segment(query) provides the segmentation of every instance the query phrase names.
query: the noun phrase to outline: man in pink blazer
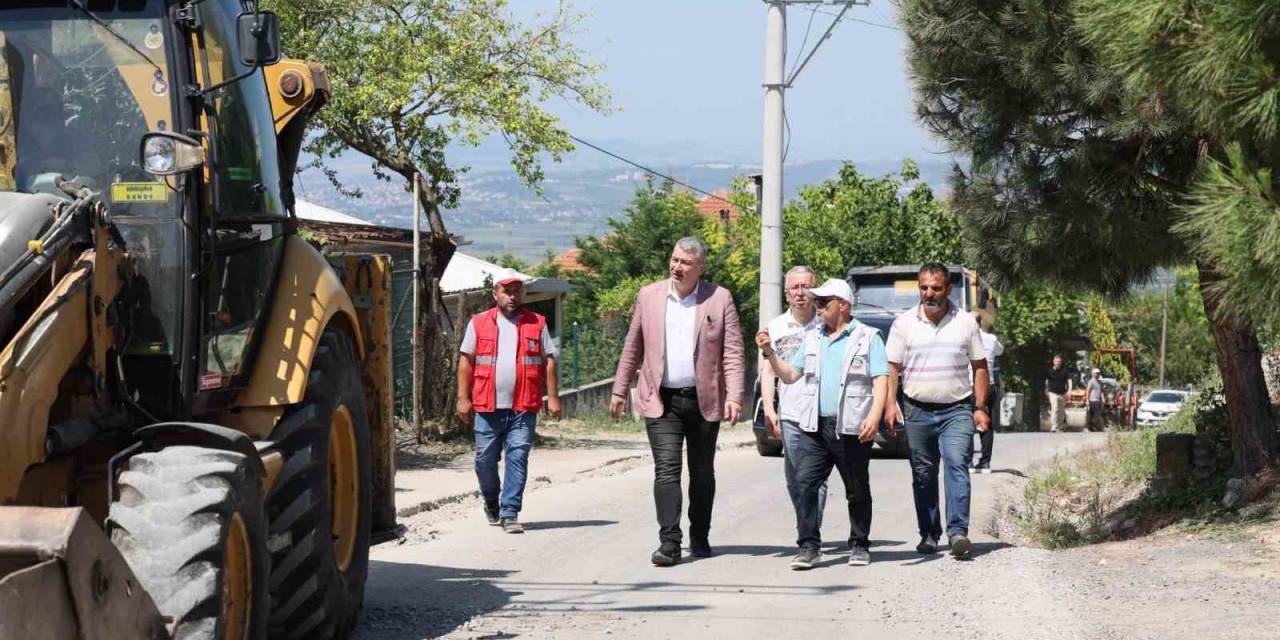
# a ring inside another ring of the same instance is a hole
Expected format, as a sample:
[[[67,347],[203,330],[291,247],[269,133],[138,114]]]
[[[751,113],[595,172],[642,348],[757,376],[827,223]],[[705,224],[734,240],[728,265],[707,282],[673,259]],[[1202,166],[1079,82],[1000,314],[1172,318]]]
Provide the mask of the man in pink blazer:
[[[708,249],[698,238],[687,237],[677,241],[669,263],[670,278],[646,286],[639,291],[615,377],[610,408],[615,420],[626,407],[629,388],[638,377],[634,408],[645,420],[655,464],[654,495],[659,526],[660,545],[650,558],[656,566],[672,566],[681,560],[681,487],[683,442],[688,439],[690,475],[689,499],[690,553],[698,558],[712,555],[708,539],[715,490],[714,459],[720,420],[739,421],[745,384],[745,356],[743,339],[735,305],[727,289],[701,281]]]

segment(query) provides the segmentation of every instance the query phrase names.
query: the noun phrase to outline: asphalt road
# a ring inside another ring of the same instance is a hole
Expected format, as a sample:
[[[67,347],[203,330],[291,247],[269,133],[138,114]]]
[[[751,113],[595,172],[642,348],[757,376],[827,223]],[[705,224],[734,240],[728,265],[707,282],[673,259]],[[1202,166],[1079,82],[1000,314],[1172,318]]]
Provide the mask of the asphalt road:
[[[907,461],[876,458],[871,467],[874,508],[872,566],[848,567],[843,543],[849,531],[838,476],[834,474],[824,524],[824,555],[818,567],[804,573],[787,566],[795,551],[795,518],[784,488],[781,458],[761,458],[750,447],[721,450],[717,458],[718,489],[711,538],[716,554],[707,560],[690,558],[673,568],[652,567],[648,557],[657,544],[649,462],[567,484],[539,485],[526,493],[523,519],[529,532],[512,536],[486,524],[477,502],[466,503],[407,520],[410,531],[405,543],[379,546],[373,551],[364,612],[357,634],[359,639],[460,638],[723,638],[831,637],[854,632],[861,638],[1102,638],[1071,608],[1072,586],[1059,579],[1046,551],[1012,547],[986,534],[998,493],[1033,463],[1070,449],[1103,442],[1102,434],[1065,434],[999,434],[991,474],[973,476],[972,538],[976,542],[972,561],[957,561],[946,555],[920,556],[914,549],[917,539]]]

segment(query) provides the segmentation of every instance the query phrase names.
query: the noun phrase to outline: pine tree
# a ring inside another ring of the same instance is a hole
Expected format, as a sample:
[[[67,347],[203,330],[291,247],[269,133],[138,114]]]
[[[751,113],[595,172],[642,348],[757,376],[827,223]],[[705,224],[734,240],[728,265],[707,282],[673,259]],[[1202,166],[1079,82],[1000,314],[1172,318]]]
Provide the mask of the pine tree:
[[[1038,277],[1107,294],[1122,293],[1160,268],[1196,259],[1207,316],[1212,317],[1217,359],[1226,391],[1237,474],[1253,473],[1274,458],[1278,442],[1263,381],[1255,327],[1246,315],[1219,312],[1231,270],[1218,254],[1193,249],[1178,232],[1186,200],[1198,178],[1203,157],[1217,148],[1196,110],[1175,103],[1167,92],[1134,90],[1135,80],[1100,59],[1098,46],[1085,38],[1074,12],[1082,0],[903,0],[901,18],[910,41],[908,59],[915,86],[918,114],[924,124],[970,162],[967,169],[954,169],[954,203],[964,225],[968,258],[1003,287]]]
[[[1094,349],[1115,348],[1118,344],[1117,332],[1101,296],[1090,296],[1086,310],[1086,314],[1089,337]],[[1127,388],[1132,380],[1128,367],[1118,354],[1110,353],[1095,353],[1092,358],[1092,366],[1101,370],[1102,375],[1115,378],[1121,387]]]

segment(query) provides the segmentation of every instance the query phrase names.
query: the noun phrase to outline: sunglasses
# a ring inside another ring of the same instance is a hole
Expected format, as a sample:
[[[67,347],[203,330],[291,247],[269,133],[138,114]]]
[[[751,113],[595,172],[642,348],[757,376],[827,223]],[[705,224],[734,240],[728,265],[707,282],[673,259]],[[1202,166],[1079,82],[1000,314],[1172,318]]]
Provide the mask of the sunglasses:
[[[814,306],[819,309],[823,309],[834,300],[838,300],[839,298],[832,296],[826,296],[822,297],[818,297],[814,298]]]

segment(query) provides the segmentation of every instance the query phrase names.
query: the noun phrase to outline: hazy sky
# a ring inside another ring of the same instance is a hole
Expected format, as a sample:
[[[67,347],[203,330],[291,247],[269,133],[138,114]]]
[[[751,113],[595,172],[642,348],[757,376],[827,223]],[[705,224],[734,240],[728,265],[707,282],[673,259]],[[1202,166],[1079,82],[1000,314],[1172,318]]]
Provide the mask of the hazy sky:
[[[592,14],[575,41],[608,67],[602,78],[623,111],[604,117],[562,102],[550,105],[572,132],[591,141],[623,140],[648,145],[703,146],[711,158],[758,162],[761,151],[766,5],[760,0],[575,0],[574,7]],[[848,20],[852,18],[896,26],[894,7],[886,0],[871,0],[871,6],[853,6],[786,95],[792,137],[788,162],[819,159],[894,160],[907,156],[922,160],[937,158],[943,146],[929,137],[914,120],[903,56],[905,41],[901,32]],[[787,8],[788,69],[795,64],[812,13],[801,4]],[[556,0],[511,0],[511,7],[521,18],[555,10]],[[807,52],[839,11],[835,5],[816,5],[822,13],[814,16]]]

